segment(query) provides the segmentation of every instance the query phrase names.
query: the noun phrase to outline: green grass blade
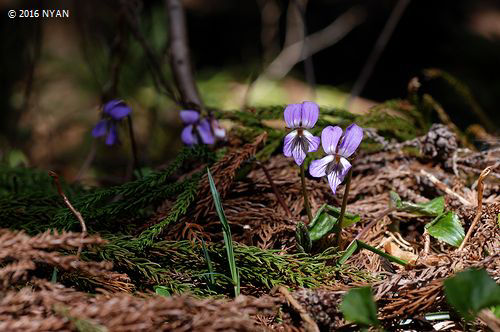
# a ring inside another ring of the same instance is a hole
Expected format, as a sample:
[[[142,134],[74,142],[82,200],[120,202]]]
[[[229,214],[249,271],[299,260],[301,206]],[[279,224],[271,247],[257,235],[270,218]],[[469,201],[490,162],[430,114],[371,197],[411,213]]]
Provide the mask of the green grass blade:
[[[230,227],[224,212],[219,193],[218,192],[214,180],[208,167],[207,169],[207,173],[209,181],[211,193],[213,198],[216,210],[222,225],[223,231],[224,240],[231,276],[235,284],[234,289],[236,297],[240,294],[240,286],[238,268],[237,270],[235,259]]]
[[[211,286],[212,288],[215,284],[215,279],[214,275],[215,273],[214,271],[212,262],[209,255],[208,251],[206,247],[205,241],[202,238],[202,248],[205,259],[206,260],[209,273],[210,288]]]

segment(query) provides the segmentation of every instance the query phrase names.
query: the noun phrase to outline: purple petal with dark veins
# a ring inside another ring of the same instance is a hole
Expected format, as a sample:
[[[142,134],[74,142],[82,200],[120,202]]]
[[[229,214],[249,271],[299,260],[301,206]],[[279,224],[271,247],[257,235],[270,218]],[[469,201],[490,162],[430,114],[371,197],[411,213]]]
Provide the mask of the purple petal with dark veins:
[[[302,144],[298,143],[297,143],[292,150],[292,153],[295,163],[300,166],[304,162],[306,155],[306,153]],[[299,141],[301,141],[304,139],[302,138],[298,138]],[[296,140],[297,142],[297,137]]]
[[[342,136],[342,129],[338,126],[332,127],[334,126],[329,126],[325,128],[324,128],[321,135],[321,138],[323,149],[327,154],[332,154],[330,155],[336,154],[336,152],[337,146],[341,136]]]
[[[327,176],[329,184],[333,192],[333,194],[336,194],[336,190],[338,186],[344,179],[347,173],[351,167],[351,165],[347,159],[341,157],[340,159],[340,163],[334,165],[331,169],[327,169]],[[329,166],[326,168],[330,168]]]
[[[311,129],[309,128],[313,128],[317,121],[319,116],[319,106],[315,103],[310,101],[306,101],[302,103],[301,125],[301,127]]]
[[[317,151],[318,148],[320,143],[320,137],[314,136],[312,134],[305,130],[303,130],[303,138],[304,136],[307,140],[308,144],[308,151],[306,152],[313,152]]]
[[[334,161],[334,156],[328,155],[321,159],[312,161],[309,168],[309,172],[311,176],[316,177],[322,177],[326,175],[326,171],[328,164]]]
[[[115,144],[118,143],[118,133],[115,124],[111,124],[111,125],[109,128],[108,134],[105,141],[105,144],[110,146]]]
[[[182,110],[181,112],[180,110],[180,115],[181,119],[184,124],[193,124],[198,121],[199,117],[200,116],[198,112],[193,110]]]
[[[339,154],[347,158],[351,156],[356,150],[361,142],[363,135],[363,129],[355,124],[351,124],[346,130],[339,147]]]
[[[182,142],[187,145],[191,145],[198,144],[198,138],[195,134],[193,130],[193,125],[188,125],[182,130],[181,137]]]
[[[104,119],[101,119],[92,130],[92,136],[95,137],[100,137],[105,135],[107,131],[108,121]]]
[[[286,135],[284,141],[284,145],[283,152],[286,157],[292,157],[292,149],[293,145],[292,145],[294,140],[297,135],[297,131],[295,130]]]
[[[284,118],[288,128],[297,128],[300,126],[301,122],[301,113],[302,105],[300,104],[288,104],[284,111]]]
[[[216,143],[215,142],[215,138],[212,133],[211,127],[209,121],[206,119],[202,119],[196,127],[203,143],[208,145]]]

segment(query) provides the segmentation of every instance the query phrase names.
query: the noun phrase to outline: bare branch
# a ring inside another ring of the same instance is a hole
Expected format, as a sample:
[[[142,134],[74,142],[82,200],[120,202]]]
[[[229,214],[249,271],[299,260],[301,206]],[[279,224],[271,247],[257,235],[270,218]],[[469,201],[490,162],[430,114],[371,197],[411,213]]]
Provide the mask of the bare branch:
[[[149,62],[152,75],[156,86],[161,92],[161,90],[174,101],[178,103],[179,101],[177,96],[174,90],[164,76],[161,66],[161,62],[154,53],[147,40],[140,30],[138,20],[136,16],[136,10],[133,6],[132,2],[126,0],[122,0],[121,2],[125,12],[125,17],[132,34],[139,43],[143,49]]]
[[[339,41],[344,37],[364,20],[366,16],[365,10],[359,7],[355,7],[350,9],[325,28],[308,36],[304,39],[285,47],[272,63],[268,66],[252,85],[250,89],[257,84],[265,80],[278,80],[283,78],[292,69],[294,65],[301,61],[326,48],[331,46]],[[303,52],[304,44],[306,44],[305,48],[306,52]]]
[[[190,55],[188,43],[188,39],[184,11],[180,0],[165,0],[167,11],[169,26],[169,55],[171,67],[178,89],[180,93],[183,106],[190,108],[199,109],[203,107],[202,101],[200,96],[194,79],[193,72],[190,60]]]
[[[371,75],[376,64],[383,50],[384,50],[398,23],[411,0],[399,0],[390,15],[390,16],[377,40],[373,49],[353,87],[350,96],[347,101],[347,107],[348,109],[354,99],[359,96]]]

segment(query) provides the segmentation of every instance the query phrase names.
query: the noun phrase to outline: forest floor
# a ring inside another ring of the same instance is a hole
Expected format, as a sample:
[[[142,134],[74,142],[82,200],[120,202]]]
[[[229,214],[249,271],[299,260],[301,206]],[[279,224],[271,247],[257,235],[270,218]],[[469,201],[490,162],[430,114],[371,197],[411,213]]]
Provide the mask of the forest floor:
[[[342,230],[340,247],[335,246],[335,234],[329,233],[314,245],[310,253],[300,253],[297,247],[296,230],[299,220],[307,224],[297,166],[281,154],[279,133],[271,127],[249,134],[247,129],[233,130],[224,146],[214,151],[205,148],[183,149],[173,163],[164,169],[116,187],[91,189],[63,183],[59,195],[50,177],[41,171],[3,168],[0,177],[1,184],[0,275],[0,331],[304,331],[357,330],[357,326],[345,319],[339,306],[347,290],[371,285],[379,322],[386,330],[417,331],[460,331],[471,328],[478,330],[494,329],[499,319],[483,315],[467,324],[453,312],[444,295],[443,281],[461,271],[471,268],[483,269],[498,282],[500,278],[500,181],[500,148],[493,146],[481,151],[465,147],[453,132],[443,125],[434,125],[427,131],[408,139],[389,139],[381,129],[365,129],[365,139],[378,147],[362,146],[354,161],[347,211],[361,220]],[[445,211],[453,211],[466,234],[477,219],[471,234],[462,250],[430,235],[426,227],[436,216],[419,214],[412,210],[395,208],[390,191],[397,193],[403,202],[425,203],[443,195]],[[242,295],[234,299],[221,222],[214,205],[206,172],[207,165],[213,175],[231,230]],[[344,185],[334,196],[325,179],[305,178],[313,215],[325,204],[340,208],[343,199]],[[397,264],[369,250],[359,249],[342,264],[337,264],[344,251],[354,239],[405,261],[406,265]],[[82,214],[89,233],[80,233],[80,224],[60,196],[65,193],[76,210]],[[448,312],[448,318],[436,321],[426,318],[429,313]]]

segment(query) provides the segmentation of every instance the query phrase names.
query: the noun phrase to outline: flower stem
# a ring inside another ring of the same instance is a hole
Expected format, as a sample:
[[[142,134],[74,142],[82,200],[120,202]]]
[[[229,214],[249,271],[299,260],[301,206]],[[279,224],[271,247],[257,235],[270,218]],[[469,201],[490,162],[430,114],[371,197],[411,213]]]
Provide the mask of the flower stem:
[[[141,178],[143,177],[142,171],[141,171],[138,159],[138,155],[135,137],[133,128],[133,124],[132,119],[130,115],[127,116],[129,133],[131,144],[132,152],[134,168],[138,173]]]
[[[291,218],[292,214],[289,208],[285,202],[279,190],[275,184],[269,172],[262,162],[256,161],[255,162],[263,171],[275,195],[279,203],[283,208],[285,211],[287,215],[287,217]]]
[[[346,182],[345,187],[342,204],[340,214],[338,220],[338,228],[336,240],[336,244],[337,248],[340,245],[341,241],[342,222],[346,211],[347,204],[350,187],[351,180],[352,176],[352,166],[347,174],[347,178]]]
[[[300,172],[302,188],[302,192],[304,199],[304,206],[307,212],[309,223],[311,223],[313,218],[312,215],[311,209],[309,204],[309,200],[306,187],[305,177],[304,164],[301,164],[300,167]]]

